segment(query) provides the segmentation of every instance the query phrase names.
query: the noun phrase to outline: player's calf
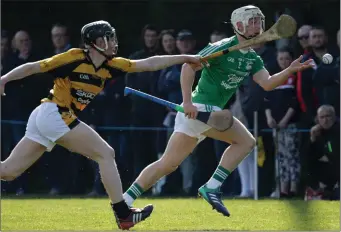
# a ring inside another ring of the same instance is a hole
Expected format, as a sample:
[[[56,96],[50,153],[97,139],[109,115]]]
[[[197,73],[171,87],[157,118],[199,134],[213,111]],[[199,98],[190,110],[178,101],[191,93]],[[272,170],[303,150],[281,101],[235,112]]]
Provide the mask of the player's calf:
[[[9,167],[5,165],[4,162],[1,162],[0,171],[0,176],[2,181],[13,181],[15,179],[19,176],[19,173],[15,173],[8,168]]]
[[[5,174],[4,175],[2,171],[1,174],[1,180],[4,181],[12,181],[16,179],[18,177],[16,176],[10,176]]]
[[[5,161],[1,162],[0,173],[1,179],[7,181],[11,181],[17,178],[35,162],[39,159],[46,149],[44,146],[25,137],[15,146],[10,155]]]
[[[141,173],[137,179],[124,194],[124,200],[130,205],[145,191],[151,187],[162,177],[176,170],[176,169],[188,155],[192,152],[195,147],[197,143],[197,139],[193,138],[182,133],[174,132],[168,142],[168,144],[162,158],[146,167]]]
[[[168,162],[164,159],[161,158],[161,159],[149,165],[145,168],[137,179],[129,188],[124,194],[123,196],[128,205],[132,205],[135,200],[151,187],[161,178],[171,173],[177,169],[178,165],[172,165],[172,163]]]
[[[224,205],[221,200],[220,188],[223,183],[230,174],[238,165],[250,152],[255,147],[256,141],[252,135],[238,119],[234,119],[233,125],[228,131],[222,132],[215,130],[211,130],[205,133],[208,136],[212,138],[221,140],[231,144],[224,152],[221,160],[217,168],[207,183],[200,188],[199,189],[199,195],[203,197],[211,206],[219,212],[226,216],[229,216],[229,212]]]

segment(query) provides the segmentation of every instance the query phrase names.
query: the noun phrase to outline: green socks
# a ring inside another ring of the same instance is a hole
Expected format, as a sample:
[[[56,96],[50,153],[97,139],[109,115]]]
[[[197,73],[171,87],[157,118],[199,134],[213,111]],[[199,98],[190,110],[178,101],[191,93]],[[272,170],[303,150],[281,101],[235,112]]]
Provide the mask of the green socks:
[[[132,204],[144,191],[141,186],[140,187],[137,183],[133,183],[129,188],[124,194],[123,197],[126,202],[130,207]]]
[[[206,187],[210,189],[215,189],[220,187],[224,181],[229,175],[231,172],[223,167],[222,166],[218,166],[214,173],[208,182],[207,181]]]

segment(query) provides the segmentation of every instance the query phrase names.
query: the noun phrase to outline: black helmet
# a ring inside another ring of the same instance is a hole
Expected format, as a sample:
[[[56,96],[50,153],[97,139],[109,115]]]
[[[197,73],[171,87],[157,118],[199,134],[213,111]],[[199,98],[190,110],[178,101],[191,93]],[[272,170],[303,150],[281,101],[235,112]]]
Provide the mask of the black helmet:
[[[116,54],[118,46],[118,43],[115,30],[108,22],[104,21],[97,21],[85,24],[81,30],[81,37],[84,44],[84,45],[93,47],[95,49],[103,55],[109,59],[113,58],[111,57]],[[108,44],[107,42],[109,38],[114,38],[116,44],[116,48],[113,55],[108,57],[108,56],[104,54],[104,51],[108,48]],[[106,44],[106,48],[104,49],[100,48],[97,46],[95,44],[96,39],[101,37],[104,39]]]

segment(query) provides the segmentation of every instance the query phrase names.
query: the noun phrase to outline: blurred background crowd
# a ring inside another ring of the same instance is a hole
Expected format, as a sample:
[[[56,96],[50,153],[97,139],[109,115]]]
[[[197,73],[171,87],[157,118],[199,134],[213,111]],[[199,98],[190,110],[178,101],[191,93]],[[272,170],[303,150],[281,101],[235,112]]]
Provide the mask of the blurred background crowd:
[[[272,4],[266,0],[261,0],[254,3],[262,9],[266,17],[266,28],[270,27],[282,13],[291,14],[298,22],[298,30],[294,37],[260,45],[254,49],[263,59],[266,67],[272,75],[284,69],[302,53],[304,60],[313,59],[316,64],[316,68],[291,75],[287,82],[270,92],[266,92],[253,81],[251,77],[244,81],[233,99],[225,106],[251,130],[255,125],[254,112],[257,112],[258,138],[258,149],[259,195],[266,197],[275,197],[275,156],[279,160],[280,198],[296,197],[308,199],[337,199],[340,165],[340,47],[339,1],[330,0],[321,8],[322,1],[285,1],[281,4]],[[235,1],[224,3],[217,1],[201,1],[194,5],[189,1],[162,1],[89,3],[85,2],[66,3],[40,2],[6,2],[2,3],[3,17],[1,32],[1,76],[23,63],[40,60],[82,45],[80,41],[80,29],[83,24],[100,19],[107,20],[116,28],[119,44],[119,55],[134,60],[162,54],[195,54],[207,44],[232,36],[233,32],[229,23],[225,23],[234,9],[246,4]],[[176,103],[182,103],[180,80],[181,64],[160,71],[128,74],[122,73],[110,83],[80,115],[80,119],[92,126],[114,149],[124,188],[128,187],[144,167],[162,155],[174,124],[175,112],[166,108],[138,97],[125,97],[123,91],[125,85]],[[2,194],[13,194],[86,195],[90,197],[105,195],[96,163],[56,145],[52,152],[46,154],[14,182],[1,182]],[[26,122],[31,112],[48,93],[54,82],[42,74],[6,84],[6,97],[1,98],[1,160],[6,159],[15,145],[24,135]],[[194,196],[197,190],[210,176],[219,161],[222,151],[229,145],[212,139],[205,139],[175,172],[159,181],[147,195],[162,196]],[[242,197],[252,197],[254,189],[254,155],[250,154],[228,178],[222,189],[225,196]],[[333,54],[332,64],[321,63],[322,56],[327,53]],[[278,135],[274,141],[272,128],[278,128]],[[197,71],[197,82],[200,75]]]

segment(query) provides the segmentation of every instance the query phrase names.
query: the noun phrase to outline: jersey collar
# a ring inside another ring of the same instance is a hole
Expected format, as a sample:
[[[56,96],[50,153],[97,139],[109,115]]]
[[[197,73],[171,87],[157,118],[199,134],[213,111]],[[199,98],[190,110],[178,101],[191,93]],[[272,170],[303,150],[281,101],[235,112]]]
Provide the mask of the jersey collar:
[[[89,55],[88,49],[87,51],[86,49],[84,50],[83,51],[86,57],[86,61],[93,66],[96,72],[102,68],[104,67],[107,62],[107,60],[106,60],[98,67],[96,67],[92,61],[91,57]]]
[[[239,44],[239,41],[237,35],[235,35],[233,39],[232,46]],[[243,54],[245,54],[249,52],[250,50],[250,48],[247,48],[243,49],[239,49],[239,51]]]

